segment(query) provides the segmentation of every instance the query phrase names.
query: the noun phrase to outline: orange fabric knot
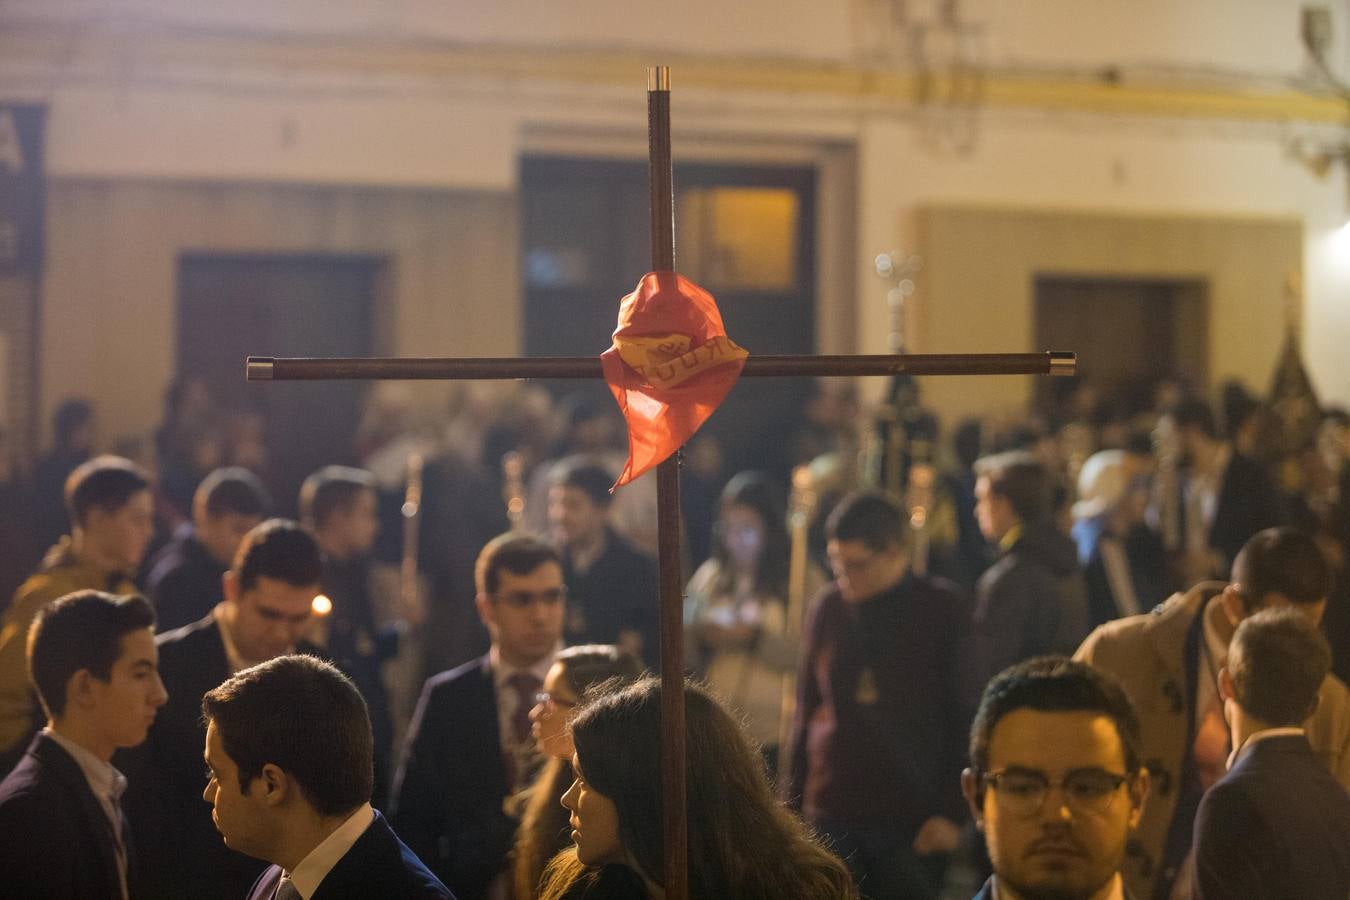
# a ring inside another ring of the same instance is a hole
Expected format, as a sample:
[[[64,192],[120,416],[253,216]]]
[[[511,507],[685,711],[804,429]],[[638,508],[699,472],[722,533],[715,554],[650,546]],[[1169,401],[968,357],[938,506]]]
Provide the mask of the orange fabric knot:
[[[714,297],[694,283],[673,272],[654,272],[644,275],[633,292],[623,298],[611,349],[600,356],[605,377],[628,425],[630,455],[615,487],[625,485],[672,455],[709,418],[737,380],[749,353],[728,338]]]

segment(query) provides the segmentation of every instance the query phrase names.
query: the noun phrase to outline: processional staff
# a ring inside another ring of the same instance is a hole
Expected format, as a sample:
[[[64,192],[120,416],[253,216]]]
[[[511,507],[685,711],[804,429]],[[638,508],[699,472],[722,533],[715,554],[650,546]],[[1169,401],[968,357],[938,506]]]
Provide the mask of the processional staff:
[[[677,451],[657,465],[658,527],[662,680],[662,773],[665,846],[663,890],[667,900],[687,900],[687,848],[685,734],[683,675],[683,584],[680,555],[679,455]],[[600,359],[585,357],[526,359],[495,358],[461,359],[288,359],[249,357],[246,368],[248,380],[387,379],[451,379],[603,378]],[[1075,358],[1073,353],[1047,353],[844,356],[753,356],[746,360],[741,375],[753,377],[791,376],[1075,374]],[[651,208],[652,270],[659,273],[674,272],[674,203],[670,140],[670,70],[665,66],[648,68],[649,181]]]

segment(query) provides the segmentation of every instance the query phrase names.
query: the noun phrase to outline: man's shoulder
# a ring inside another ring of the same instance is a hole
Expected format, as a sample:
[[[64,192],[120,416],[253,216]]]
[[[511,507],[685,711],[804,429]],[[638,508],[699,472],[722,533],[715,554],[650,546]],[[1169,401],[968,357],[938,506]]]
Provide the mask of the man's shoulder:
[[[491,686],[491,674],[486,655],[464,663],[454,668],[437,674],[429,678],[424,685],[424,693],[430,700],[447,701],[478,692],[486,685]]]
[[[189,652],[191,648],[220,641],[219,625],[212,613],[203,618],[184,626],[157,635],[155,640],[162,656],[166,652],[174,654]]]
[[[620,566],[646,570],[650,569],[655,570],[657,563],[656,557],[632,541],[620,532],[612,527],[608,529],[605,550],[601,558],[614,567]]]
[[[205,684],[210,688],[229,677],[229,666],[218,622],[209,614],[198,621],[156,636],[156,642],[159,653],[159,668],[164,678],[170,689],[170,703],[174,705],[175,693],[182,694],[181,685],[186,682]],[[175,692],[175,685],[181,689]]]
[[[87,788],[87,784],[74,759],[56,742],[40,734],[34,738],[28,750],[15,768],[0,784],[0,810],[7,821],[21,821],[24,815],[35,812],[45,820],[62,818],[76,807],[71,801],[82,787]]]
[[[371,824],[322,882],[313,900],[360,898],[379,895],[424,900],[454,897],[445,886],[399,838],[382,815],[377,812]]]

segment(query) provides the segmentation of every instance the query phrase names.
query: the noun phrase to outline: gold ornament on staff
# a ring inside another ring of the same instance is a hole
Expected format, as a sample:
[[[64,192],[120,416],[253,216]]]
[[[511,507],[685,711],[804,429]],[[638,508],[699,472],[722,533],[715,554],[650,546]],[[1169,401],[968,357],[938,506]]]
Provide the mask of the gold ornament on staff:
[[[400,568],[400,595],[403,617],[412,624],[421,624],[425,619],[418,574],[421,508],[422,504],[424,458],[420,452],[411,452],[407,460],[407,479],[404,502],[401,508],[403,523],[403,549]]]
[[[524,520],[526,505],[526,488],[524,480],[524,465],[522,455],[517,451],[509,451],[501,457],[501,467],[503,478],[503,499],[505,503],[507,516],[512,530],[519,530]]]
[[[785,636],[790,646],[800,646],[805,619],[807,582],[810,568],[809,547],[809,530],[818,500],[813,474],[809,465],[800,465],[793,469],[788,521],[790,548]],[[778,773],[789,771],[791,753],[790,738],[796,705],[796,673],[791,671],[783,674],[781,682]]]

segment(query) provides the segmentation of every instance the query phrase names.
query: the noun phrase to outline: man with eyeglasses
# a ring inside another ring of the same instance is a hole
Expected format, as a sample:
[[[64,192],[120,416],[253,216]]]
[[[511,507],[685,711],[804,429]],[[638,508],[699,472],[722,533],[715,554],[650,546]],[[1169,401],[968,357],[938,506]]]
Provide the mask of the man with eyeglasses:
[[[530,780],[540,761],[530,733],[529,712],[560,647],[566,596],[561,562],[555,549],[529,536],[509,532],[493,539],[482,549],[475,567],[478,612],[490,635],[491,647],[485,656],[428,679],[416,709],[392,791],[391,824],[404,841],[461,900],[505,896],[508,858],[518,822],[504,810],[504,801]]]
[[[827,518],[827,551],[835,579],[812,604],[804,634],[798,677],[798,697],[782,794],[848,863],[863,895],[876,900],[924,900],[938,896],[951,851],[956,848],[966,809],[957,788],[970,705],[965,673],[970,610],[951,583],[917,574],[910,567],[910,531],[897,505],[885,495],[864,491],[845,497]]]
[[[1015,665],[994,677],[985,689],[970,732],[970,767],[961,774],[962,788],[977,825],[985,837],[995,872],[974,900],[1126,900],[1130,897],[1120,872],[1131,833],[1138,824],[1149,788],[1148,772],[1141,764],[1138,718],[1120,685],[1084,664],[1061,657],[1039,657]]]

